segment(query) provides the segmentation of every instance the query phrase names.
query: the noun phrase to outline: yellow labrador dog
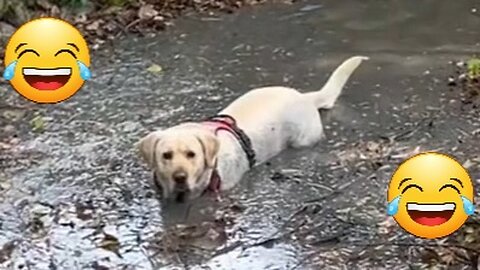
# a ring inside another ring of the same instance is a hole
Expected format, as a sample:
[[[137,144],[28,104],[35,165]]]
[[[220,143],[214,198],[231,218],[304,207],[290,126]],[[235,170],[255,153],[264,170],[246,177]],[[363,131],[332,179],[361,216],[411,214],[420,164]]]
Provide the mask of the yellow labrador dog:
[[[142,138],[138,144],[143,157],[153,172],[153,185],[163,193],[163,199],[173,199],[180,201],[197,197],[207,190],[217,191],[230,189],[240,181],[245,172],[255,165],[260,164],[276,155],[289,146],[296,148],[314,145],[324,137],[323,127],[318,110],[332,108],[346,82],[354,71],[366,57],[356,56],[348,59],[336,69],[321,90],[302,94],[295,89],[283,87],[265,87],[251,90],[237,99],[215,117],[199,122],[188,122],[163,130],[155,131]]]

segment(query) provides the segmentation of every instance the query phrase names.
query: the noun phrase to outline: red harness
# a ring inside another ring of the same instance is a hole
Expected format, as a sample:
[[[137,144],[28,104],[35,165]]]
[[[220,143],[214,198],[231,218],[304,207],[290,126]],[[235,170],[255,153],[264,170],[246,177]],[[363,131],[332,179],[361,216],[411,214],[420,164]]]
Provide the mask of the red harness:
[[[219,193],[221,186],[221,179],[219,175],[216,167],[215,167],[212,172],[209,184],[207,190],[212,192],[215,193]]]
[[[216,136],[220,130],[226,131],[232,134],[237,140],[240,144],[246,155],[249,163],[249,166],[252,167],[255,165],[255,153],[253,149],[249,138],[237,125],[235,119],[228,115],[218,115],[208,119],[202,123],[212,129]],[[211,176],[209,185],[207,190],[217,193],[219,192],[221,185],[221,179],[218,173],[216,163]]]

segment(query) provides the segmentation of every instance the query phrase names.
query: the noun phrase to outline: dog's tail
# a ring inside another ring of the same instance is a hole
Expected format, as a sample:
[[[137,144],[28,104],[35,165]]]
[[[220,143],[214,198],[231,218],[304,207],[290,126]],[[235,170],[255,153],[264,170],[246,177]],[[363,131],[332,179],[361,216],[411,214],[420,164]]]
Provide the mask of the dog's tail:
[[[353,73],[363,60],[368,60],[369,58],[365,56],[354,56],[344,61],[332,74],[326,83],[320,91],[310,92],[303,95],[308,99],[313,100],[315,106],[319,109],[323,108],[328,109],[332,108],[335,102],[340,94],[343,87],[351,75]]]

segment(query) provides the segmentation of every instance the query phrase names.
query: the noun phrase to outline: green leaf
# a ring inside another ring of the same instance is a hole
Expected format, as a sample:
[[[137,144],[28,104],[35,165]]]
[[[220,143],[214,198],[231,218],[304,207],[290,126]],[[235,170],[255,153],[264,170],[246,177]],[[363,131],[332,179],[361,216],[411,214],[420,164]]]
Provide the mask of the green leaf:
[[[45,122],[42,116],[38,115],[39,116],[36,116],[31,120],[32,130],[38,132],[39,132],[43,131],[45,126]]]
[[[480,76],[480,59],[478,58],[473,58],[467,61],[467,69],[469,77],[472,79],[476,78]]]
[[[153,64],[146,70],[148,71],[155,74],[161,73],[163,70],[164,69],[160,66],[161,65]]]

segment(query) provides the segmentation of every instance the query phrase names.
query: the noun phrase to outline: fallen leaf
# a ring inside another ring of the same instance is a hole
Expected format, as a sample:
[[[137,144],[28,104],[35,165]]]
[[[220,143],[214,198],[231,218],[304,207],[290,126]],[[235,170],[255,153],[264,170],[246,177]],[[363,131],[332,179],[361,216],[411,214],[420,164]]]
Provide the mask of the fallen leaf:
[[[110,251],[114,253],[119,254],[119,252],[120,244],[117,238],[109,234],[105,233],[104,234],[104,240],[103,238],[100,244],[100,247],[106,250]]]
[[[161,65],[153,64],[146,70],[148,71],[155,74],[161,73],[163,70],[164,69],[160,66]]]
[[[477,237],[472,234],[467,234],[464,239],[464,242],[470,244],[470,243],[474,243],[477,239],[475,238]]]
[[[434,263],[438,262],[438,261],[440,257],[436,250],[428,248],[424,250],[423,250],[421,255],[422,261],[426,262],[427,263]]]
[[[440,257],[442,262],[443,262],[447,265],[452,265],[456,258],[457,257],[454,252],[450,250],[446,250]]]
[[[34,117],[31,121],[33,131],[38,131],[40,132],[44,130],[45,123],[43,117],[39,115],[35,117]]]
[[[0,192],[7,190],[11,188],[11,181],[8,180],[10,179],[7,179],[5,175],[0,174]],[[1,195],[0,197],[1,199]]]
[[[464,162],[463,167],[467,169],[468,169],[472,167],[473,163],[470,159],[468,159]]]
[[[4,244],[3,247],[0,248],[0,263],[3,263],[9,260],[10,260],[12,253],[15,248],[15,243],[12,241]]]
[[[92,263],[92,268],[95,270],[109,270],[111,269],[106,266],[102,265],[98,262],[97,263],[96,261]]]
[[[52,211],[52,207],[47,205],[36,203],[38,204],[33,205],[32,209],[31,210],[31,214],[38,216],[44,216],[50,214]]]
[[[20,120],[24,117],[26,111],[22,110],[5,110],[3,113],[3,117],[4,117],[13,122],[16,122]]]
[[[0,142],[0,149],[7,150],[11,148],[11,145],[6,143]]]
[[[96,20],[94,21],[88,25],[86,27],[87,30],[92,31],[96,31],[99,27],[102,22],[101,20]]]
[[[36,0],[36,2],[35,3],[46,11],[50,10],[52,8],[53,4],[52,5],[49,1],[45,0]]]
[[[138,13],[138,17],[142,20],[147,20],[153,18],[158,15],[158,11],[154,9],[155,8],[151,5],[147,4],[148,5],[144,5],[139,9]]]
[[[475,231],[473,227],[471,226],[466,226],[465,228],[465,232],[469,234],[473,234]]]

